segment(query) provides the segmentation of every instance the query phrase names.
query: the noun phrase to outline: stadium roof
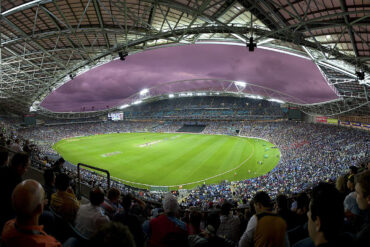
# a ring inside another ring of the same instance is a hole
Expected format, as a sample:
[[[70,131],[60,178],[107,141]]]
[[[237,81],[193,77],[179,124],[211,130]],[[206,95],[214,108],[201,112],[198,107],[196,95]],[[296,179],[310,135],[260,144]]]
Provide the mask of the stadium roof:
[[[306,1],[294,0],[278,0],[264,1],[242,0],[130,0],[126,1],[112,0],[36,0],[32,1],[16,0],[0,0],[0,67],[0,106],[8,111],[24,114],[32,110],[54,114],[39,107],[40,102],[51,92],[75,76],[97,65],[102,64],[117,58],[119,52],[131,53],[155,46],[180,43],[217,42],[247,43],[252,35],[257,45],[279,49],[310,57],[324,73],[329,84],[336,88],[339,99],[326,104],[300,106],[304,111],[313,114],[335,115],[340,114],[370,115],[370,109],[368,91],[369,87],[370,57],[370,27],[369,23],[370,5],[367,0],[310,0]],[[356,71],[365,71],[364,80],[359,80]]]

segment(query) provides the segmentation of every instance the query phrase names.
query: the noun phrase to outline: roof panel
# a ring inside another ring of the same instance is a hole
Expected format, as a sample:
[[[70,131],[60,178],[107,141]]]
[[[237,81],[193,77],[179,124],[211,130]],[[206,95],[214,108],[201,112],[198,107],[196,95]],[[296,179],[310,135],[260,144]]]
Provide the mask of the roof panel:
[[[188,42],[207,39],[217,41],[227,41],[242,42],[229,30],[239,30],[234,27],[249,27],[251,11],[253,15],[254,27],[260,29],[256,32],[257,43],[272,38],[268,45],[282,46],[286,50],[302,52],[302,45],[328,53],[332,51],[335,57],[355,65],[359,61],[370,70],[369,62],[369,31],[368,18],[363,18],[370,10],[370,4],[362,0],[345,0],[347,11],[352,12],[348,17],[348,21],[353,24],[352,29],[359,57],[355,57],[353,48],[340,1],[328,0],[317,1],[317,0],[308,1],[290,0],[257,1],[252,5],[250,1],[214,0],[159,0],[107,0],[91,1],[83,16],[88,1],[74,0],[61,0],[44,3],[45,1],[1,0],[1,12],[8,11],[6,17],[11,23],[2,22],[0,28],[3,44],[8,50],[3,49],[2,56],[3,61],[18,63],[28,71],[31,62],[47,70],[57,67],[56,73],[62,75],[85,68],[101,60],[108,59],[120,49],[127,47],[131,52],[162,44],[174,43],[178,37]],[[46,81],[40,88],[42,96],[51,88]],[[245,35],[250,31],[241,29],[234,34]],[[26,79],[19,79],[19,85],[26,83]],[[22,58],[23,53],[34,54]],[[126,25],[129,47],[126,43]],[[191,27],[185,32],[184,27]],[[37,10],[38,15],[34,23]],[[337,42],[336,49],[332,49]],[[79,67],[72,67],[78,63]],[[79,29],[75,28],[80,24]]]

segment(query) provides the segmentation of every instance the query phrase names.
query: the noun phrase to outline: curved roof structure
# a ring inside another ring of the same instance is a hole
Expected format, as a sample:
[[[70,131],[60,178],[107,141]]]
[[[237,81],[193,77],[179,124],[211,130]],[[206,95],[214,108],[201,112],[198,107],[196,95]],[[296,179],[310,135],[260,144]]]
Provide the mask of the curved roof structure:
[[[365,0],[307,0],[274,0],[266,1],[244,0],[86,0],[36,0],[32,1],[20,0],[1,0],[0,19],[0,106],[12,112],[23,114],[33,110],[53,115],[38,105],[48,94],[74,77],[97,65],[106,63],[118,57],[119,52],[130,54],[147,48],[181,43],[216,42],[248,43],[251,36],[258,47],[262,46],[295,53],[311,58],[324,74],[328,83],[335,88],[339,99],[325,104],[299,106],[307,113],[333,115],[350,113],[370,116],[368,91],[370,83],[368,77],[370,69],[370,24],[370,3]]]

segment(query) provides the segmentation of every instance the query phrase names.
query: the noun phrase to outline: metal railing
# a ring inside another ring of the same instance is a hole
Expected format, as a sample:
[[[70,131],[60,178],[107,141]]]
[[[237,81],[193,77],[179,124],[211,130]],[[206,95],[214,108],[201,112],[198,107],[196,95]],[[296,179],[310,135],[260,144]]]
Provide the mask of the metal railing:
[[[102,172],[106,173],[107,175],[107,190],[111,189],[110,188],[111,183],[110,182],[110,174],[108,170],[103,169],[89,165],[81,163],[78,163],[77,168],[77,179],[78,183],[77,198],[80,199],[81,199],[81,179],[80,166],[85,167]]]

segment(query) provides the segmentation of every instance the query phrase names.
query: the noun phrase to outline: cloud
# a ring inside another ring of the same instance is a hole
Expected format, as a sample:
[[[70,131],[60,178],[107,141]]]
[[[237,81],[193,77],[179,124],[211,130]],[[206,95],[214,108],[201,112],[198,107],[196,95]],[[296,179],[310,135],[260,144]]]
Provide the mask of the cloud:
[[[244,81],[273,89],[299,98],[311,103],[337,97],[327,84],[314,63],[308,60],[297,57],[268,50],[258,49],[254,52],[249,52],[245,47],[225,45],[202,45],[193,45],[170,47],[150,50],[128,56],[125,61],[116,60],[93,69],[75,78],[52,93],[42,102],[42,106],[55,111],[80,111],[81,107],[99,109],[105,109],[106,105],[114,106],[145,88],[157,87],[164,83],[182,80],[189,80],[201,78],[209,78]],[[192,83],[181,83],[170,86],[174,90],[194,90],[195,85],[201,85]],[[201,88],[209,88],[209,84],[198,87]]]

